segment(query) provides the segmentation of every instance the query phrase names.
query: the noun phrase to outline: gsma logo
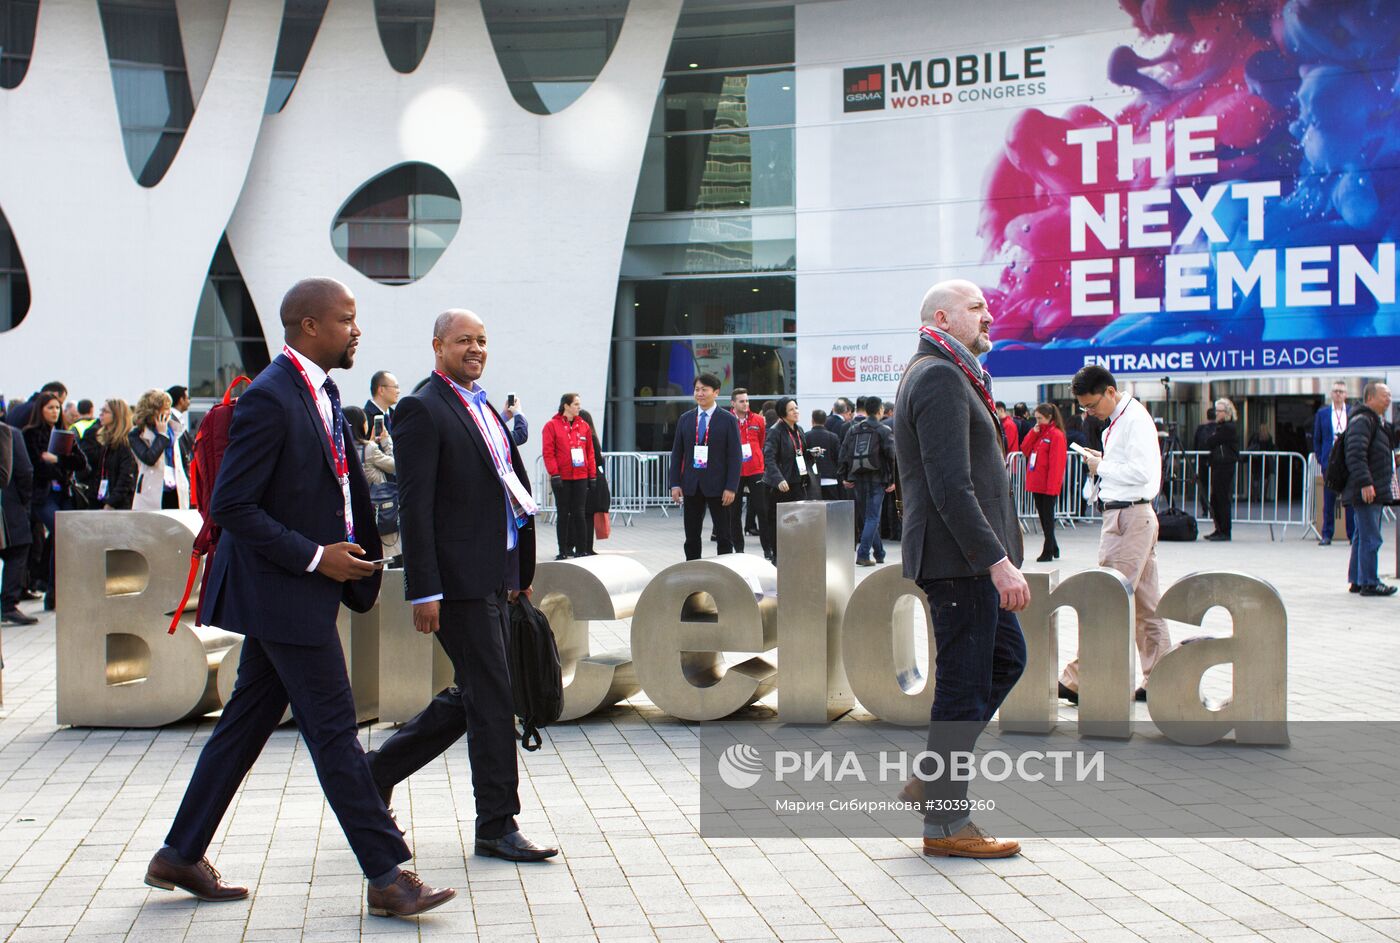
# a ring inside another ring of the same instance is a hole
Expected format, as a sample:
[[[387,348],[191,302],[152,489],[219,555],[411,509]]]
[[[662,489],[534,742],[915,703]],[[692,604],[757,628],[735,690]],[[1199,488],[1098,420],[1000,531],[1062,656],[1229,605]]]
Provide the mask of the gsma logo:
[[[877,65],[863,67],[845,68],[844,73],[844,112],[879,110],[885,109],[885,65]]]
[[[855,356],[834,356],[832,360],[832,382],[857,382],[857,364]]]

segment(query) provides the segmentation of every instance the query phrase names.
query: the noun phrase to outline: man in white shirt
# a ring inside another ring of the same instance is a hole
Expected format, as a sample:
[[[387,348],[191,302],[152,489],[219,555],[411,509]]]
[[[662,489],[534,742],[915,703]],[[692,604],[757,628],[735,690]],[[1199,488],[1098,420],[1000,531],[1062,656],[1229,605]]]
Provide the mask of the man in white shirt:
[[[1103,453],[1088,450],[1085,460],[1095,480],[1086,485],[1086,498],[1092,499],[1095,485],[1104,510],[1098,561],[1100,566],[1115,569],[1128,579],[1134,590],[1137,643],[1144,683],[1136,691],[1137,700],[1145,701],[1147,680],[1155,663],[1172,647],[1165,621],[1155,614],[1160,600],[1156,556],[1158,522],[1152,503],[1161,488],[1161,454],[1153,418],[1139,401],[1118,391],[1114,377],[1102,366],[1090,365],[1078,370],[1071,383],[1071,391],[1086,414],[1103,422]],[[1060,680],[1059,696],[1076,703],[1078,698],[1078,658],[1066,666]]]

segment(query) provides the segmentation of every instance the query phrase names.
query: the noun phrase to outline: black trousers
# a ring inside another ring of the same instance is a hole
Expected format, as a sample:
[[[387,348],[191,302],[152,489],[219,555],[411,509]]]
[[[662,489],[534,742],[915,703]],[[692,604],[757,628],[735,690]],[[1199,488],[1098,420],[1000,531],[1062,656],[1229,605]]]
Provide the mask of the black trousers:
[[[365,875],[378,877],[412,856],[378,794],[357,735],[355,708],[339,639],[317,646],[293,645],[250,638],[244,640],[235,689],[202,752],[166,841],[184,860],[197,861],[203,857],[227,807],[289,704],[309,751],[325,795]]]
[[[582,553],[584,549],[585,507],[588,495],[588,479],[571,480],[561,480],[553,485],[556,504],[556,532],[559,554],[571,556]]]
[[[1057,548],[1057,542],[1055,536],[1055,507],[1058,496],[1038,493],[1034,493],[1033,498],[1036,510],[1041,524],[1045,546],[1052,549]]]
[[[777,519],[778,507],[783,503],[807,499],[807,495],[800,488],[790,487],[789,491],[783,492],[776,488],[769,485],[763,485],[768,489],[767,514],[768,529],[773,538],[773,550],[772,559],[776,564],[777,548]]]
[[[484,839],[497,839],[518,830],[515,818],[520,810],[513,700],[507,657],[509,610],[505,590],[485,599],[443,600],[440,611],[440,627],[436,637],[454,666],[454,685],[439,693],[431,703],[369,756],[369,768],[378,787],[388,790],[439,756],[466,734],[477,813],[475,835]]]
[[[770,556],[773,549],[773,538],[766,509],[767,488],[762,482],[762,475],[742,476],[739,490],[734,501],[727,510],[730,514],[730,531],[734,552],[745,552],[745,536],[743,522],[744,513],[740,510],[742,500],[747,494],[749,512],[757,514],[760,545],[765,556]]]
[[[734,544],[730,534],[731,524],[730,508],[725,507],[720,496],[708,497],[698,493],[683,496],[684,549],[686,560],[697,560],[702,556],[704,518],[708,508],[720,555],[734,552]]]
[[[1234,492],[1235,464],[1210,464],[1210,500],[1211,516],[1214,523],[1215,532],[1227,535],[1231,534],[1232,516],[1232,508]]]
[[[27,570],[30,545],[28,543],[0,549],[0,561],[3,561],[3,573],[0,577],[0,610],[8,612],[18,608]]]

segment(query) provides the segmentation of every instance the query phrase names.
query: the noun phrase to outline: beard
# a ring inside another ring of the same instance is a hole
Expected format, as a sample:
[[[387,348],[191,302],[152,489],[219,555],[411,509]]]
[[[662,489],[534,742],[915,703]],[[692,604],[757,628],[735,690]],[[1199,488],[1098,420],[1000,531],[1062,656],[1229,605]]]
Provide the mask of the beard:
[[[355,350],[353,346],[348,346],[342,353],[337,364],[338,369],[347,370],[353,368],[353,363]]]
[[[989,352],[993,347],[988,335],[979,332],[973,340],[971,344],[967,345],[970,351],[975,355],[979,355]]]

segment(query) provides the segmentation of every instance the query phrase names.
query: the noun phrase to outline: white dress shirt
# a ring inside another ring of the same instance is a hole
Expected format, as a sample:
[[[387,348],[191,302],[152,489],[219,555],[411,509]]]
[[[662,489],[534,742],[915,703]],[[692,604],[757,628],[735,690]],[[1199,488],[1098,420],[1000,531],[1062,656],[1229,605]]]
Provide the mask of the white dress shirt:
[[[1162,456],[1154,421],[1144,406],[1133,397],[1124,397],[1113,411],[1103,434],[1103,458],[1097,469],[1099,498],[1105,502],[1152,500],[1160,493]]]
[[[1339,408],[1333,405],[1332,414],[1332,426],[1334,434],[1334,441],[1344,432],[1347,426],[1348,414],[1345,406]]]
[[[290,346],[284,346],[284,353],[301,367],[315,392],[315,402],[324,424],[321,434],[332,428],[333,410],[329,396],[324,387],[328,374],[308,358],[298,355]],[[344,501],[344,513],[348,533],[353,531],[353,514],[348,486],[343,489]],[[322,558],[325,547],[318,547],[305,572],[314,572]],[[348,452],[349,444],[347,440],[346,447]]]

